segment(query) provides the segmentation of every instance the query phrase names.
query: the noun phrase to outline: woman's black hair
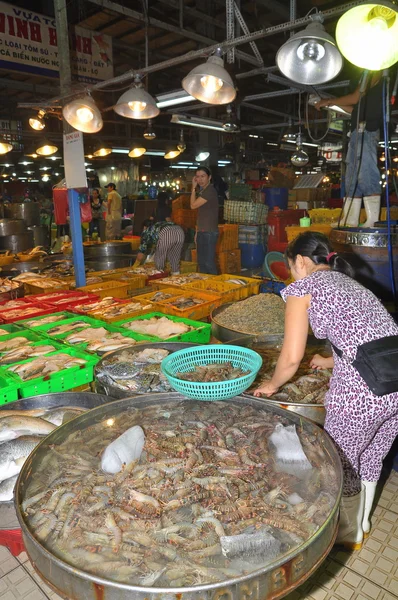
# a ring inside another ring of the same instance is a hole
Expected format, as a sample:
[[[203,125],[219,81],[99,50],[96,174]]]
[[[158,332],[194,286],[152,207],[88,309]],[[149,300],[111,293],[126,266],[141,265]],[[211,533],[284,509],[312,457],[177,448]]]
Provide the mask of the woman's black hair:
[[[324,234],[313,231],[308,231],[301,234],[288,245],[286,252],[286,257],[295,263],[297,255],[310,258],[316,265],[326,265],[330,266],[332,270],[340,272],[352,277],[354,276],[354,270],[348,261],[343,258],[339,253],[334,253],[329,240]]]
[[[204,166],[199,166],[196,170],[196,174],[198,171],[202,171],[205,172],[210,178],[212,175],[210,169]]]

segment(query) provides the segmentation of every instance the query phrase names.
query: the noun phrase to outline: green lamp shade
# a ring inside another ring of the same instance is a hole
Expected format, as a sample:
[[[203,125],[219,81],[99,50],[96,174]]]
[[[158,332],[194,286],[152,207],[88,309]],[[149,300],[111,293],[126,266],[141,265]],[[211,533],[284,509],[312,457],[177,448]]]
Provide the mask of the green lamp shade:
[[[371,3],[358,6],[348,11],[339,19],[336,29],[336,39],[338,47],[345,58],[355,65],[361,68],[376,71],[390,67],[398,61],[398,7],[388,2]]]

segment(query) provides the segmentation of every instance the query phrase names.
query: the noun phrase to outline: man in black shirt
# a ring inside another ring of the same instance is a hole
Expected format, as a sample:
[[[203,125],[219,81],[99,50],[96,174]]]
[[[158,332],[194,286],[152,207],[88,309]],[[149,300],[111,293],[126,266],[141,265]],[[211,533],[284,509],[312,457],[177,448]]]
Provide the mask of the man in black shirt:
[[[340,219],[340,226],[358,226],[362,200],[363,196],[367,219],[363,227],[373,227],[375,222],[379,219],[381,190],[380,175],[377,163],[377,149],[383,122],[383,96],[381,72],[375,72],[367,83],[364,95],[360,90],[361,86],[358,86],[354,92],[342,97],[329,99],[323,99],[315,104],[316,108],[326,107],[334,104],[340,106],[351,113],[351,135],[346,160],[347,165],[345,179],[346,196],[344,202],[343,214]]]

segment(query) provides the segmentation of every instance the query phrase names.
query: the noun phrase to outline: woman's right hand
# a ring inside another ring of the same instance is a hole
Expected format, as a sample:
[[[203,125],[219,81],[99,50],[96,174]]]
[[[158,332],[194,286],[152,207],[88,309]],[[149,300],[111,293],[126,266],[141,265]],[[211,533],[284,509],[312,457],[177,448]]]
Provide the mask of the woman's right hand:
[[[312,358],[310,362],[310,367],[315,370],[325,369],[330,368],[330,358],[326,358],[318,354],[315,354]]]

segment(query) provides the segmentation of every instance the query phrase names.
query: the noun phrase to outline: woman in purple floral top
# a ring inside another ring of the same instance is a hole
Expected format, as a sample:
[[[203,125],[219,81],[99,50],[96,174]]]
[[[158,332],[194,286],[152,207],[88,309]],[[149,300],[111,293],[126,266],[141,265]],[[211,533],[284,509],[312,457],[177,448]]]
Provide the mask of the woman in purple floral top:
[[[341,359],[334,353],[329,359],[316,354],[310,363],[313,369],[333,368],[333,373],[325,402],[326,412],[325,429],[334,440],[340,455],[344,472],[344,480],[339,531],[337,541],[351,548],[359,548],[370,529],[369,517],[383,461],[398,433],[398,392],[383,396],[375,396],[350,362],[355,358],[358,346],[366,342],[398,334],[398,326],[375,295],[352,278],[353,271],[347,261],[331,250],[328,238],[321,234],[309,231],[296,238],[288,247],[287,254],[292,275],[296,281],[281,292],[286,304],[284,343],[275,371],[271,379],[255,391],[255,395],[271,396],[295,374],[304,355],[309,324],[317,338],[325,338],[344,353]]]

